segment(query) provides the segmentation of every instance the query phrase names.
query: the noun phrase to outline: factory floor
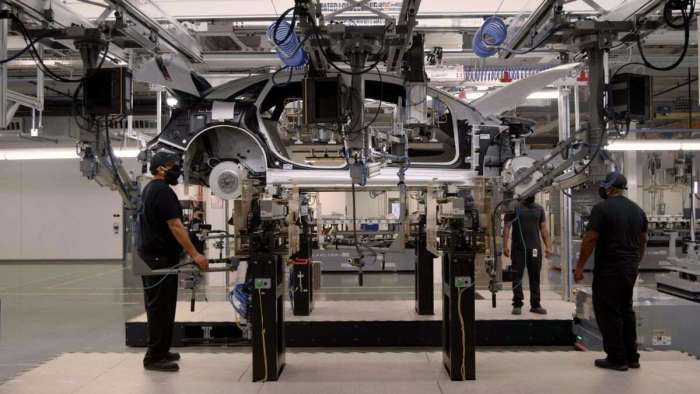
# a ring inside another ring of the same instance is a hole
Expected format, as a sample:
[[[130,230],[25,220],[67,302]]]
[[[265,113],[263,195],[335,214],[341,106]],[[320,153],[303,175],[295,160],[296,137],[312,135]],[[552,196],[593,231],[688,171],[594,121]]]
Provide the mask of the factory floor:
[[[127,348],[124,344],[124,322],[144,312],[140,280],[118,261],[82,262],[0,262],[0,384],[19,376],[19,380],[9,385],[0,386],[0,392],[21,392],[18,382],[26,382],[32,374],[22,375],[25,371],[39,372],[44,368],[60,368],[55,362],[64,362],[69,353],[114,353],[112,361],[98,361],[98,365],[106,365],[114,361],[116,365],[130,365],[140,359],[141,349]],[[359,288],[354,274],[329,274],[323,276],[323,291],[317,294],[319,299],[332,300],[408,300],[413,298],[413,274],[369,274],[365,276],[365,287]],[[223,278],[212,278],[206,292],[209,301],[224,300]],[[542,289],[556,291],[560,288],[559,271],[544,269]],[[194,370],[202,354],[221,349],[217,348],[195,348],[186,351],[196,354],[185,360],[184,368]],[[642,274],[643,285],[653,285],[653,274]],[[83,377],[100,371],[88,368],[85,372],[75,372]],[[292,352],[289,356],[291,372],[295,370],[290,361],[297,357],[305,358]],[[189,294],[182,290],[179,295],[182,300],[188,299]],[[239,354],[242,350],[224,349],[226,353]],[[146,378],[150,381],[162,381],[162,377]],[[83,367],[70,365],[69,371]],[[142,370],[135,368],[134,373],[142,374]],[[438,357],[429,352],[427,358]],[[243,359],[250,361],[247,353]],[[188,375],[182,374],[178,380]]]

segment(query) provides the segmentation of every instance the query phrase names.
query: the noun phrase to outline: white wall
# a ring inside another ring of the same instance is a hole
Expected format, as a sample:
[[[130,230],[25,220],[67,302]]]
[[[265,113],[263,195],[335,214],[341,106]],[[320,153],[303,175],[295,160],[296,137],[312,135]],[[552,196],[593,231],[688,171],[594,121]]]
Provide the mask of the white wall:
[[[346,213],[352,211],[346,211],[346,192],[320,192],[318,195],[318,199],[321,205],[321,214],[324,216],[332,215],[335,214],[346,215]]]
[[[122,243],[122,208],[121,199],[117,192],[112,191],[82,177],[78,160],[31,160],[27,161],[0,161],[0,260],[65,260],[88,259],[119,259],[123,258]],[[118,230],[113,229],[116,223]]]

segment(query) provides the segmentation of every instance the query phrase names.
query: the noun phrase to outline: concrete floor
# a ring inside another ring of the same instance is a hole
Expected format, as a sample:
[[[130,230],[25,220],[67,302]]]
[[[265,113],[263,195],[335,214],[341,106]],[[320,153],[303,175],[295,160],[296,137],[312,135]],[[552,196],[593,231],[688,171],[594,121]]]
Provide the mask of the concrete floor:
[[[142,368],[140,355],[124,353],[81,353],[65,354],[0,386],[0,393],[14,394],[33,393],[193,393],[324,393],[345,394],[376,393],[431,394],[462,393],[566,393],[571,394],[606,393],[655,394],[663,391],[676,394],[697,393],[697,375],[700,371],[700,363],[678,352],[642,353],[642,369],[623,372],[601,370],[593,367],[594,353],[566,352],[493,351],[477,353],[477,381],[451,382],[442,366],[442,354],[438,352],[395,351],[375,352],[292,352],[287,355],[287,365],[278,382],[251,383],[250,353],[232,350],[225,353],[196,354],[183,353],[180,372],[173,374],[146,371]]]
[[[0,262],[0,382],[5,381],[24,371],[68,352],[142,352],[125,347],[124,322],[143,313],[143,299],[140,280],[123,267],[120,261],[105,262]],[[318,294],[318,299],[331,301],[346,300],[413,300],[413,274],[365,274],[365,287],[357,287],[356,276],[348,274],[323,276],[323,291]],[[211,278],[205,291],[209,301],[224,301],[223,278]],[[543,289],[557,291],[560,287],[557,281],[560,272],[546,269],[543,273]],[[180,300],[190,299],[187,291],[180,291]]]

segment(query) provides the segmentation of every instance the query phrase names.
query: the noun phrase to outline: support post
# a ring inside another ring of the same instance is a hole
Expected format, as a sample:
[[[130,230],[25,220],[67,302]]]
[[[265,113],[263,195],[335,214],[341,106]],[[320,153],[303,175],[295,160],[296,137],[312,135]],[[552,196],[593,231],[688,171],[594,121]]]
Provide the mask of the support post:
[[[421,215],[415,240],[415,309],[417,314],[422,315],[434,315],[434,291],[433,274],[434,270],[433,266],[435,257],[431,252],[427,250],[426,215]]]
[[[694,188],[694,183],[697,176],[696,171],[695,164],[695,160],[694,153],[690,153],[691,167],[690,193],[690,233],[691,243],[695,244],[696,240],[696,226],[697,222],[696,213],[696,209],[697,205],[696,200],[696,194]]]
[[[277,381],[285,365],[285,354],[286,350],[284,320],[284,266],[281,256],[274,254],[273,249],[277,236],[273,225],[268,222],[263,222],[260,227],[250,234],[250,254],[248,270],[253,281],[251,334],[253,367],[253,381]]]
[[[290,274],[290,282],[289,286],[292,291],[292,308],[294,316],[309,316],[313,309],[314,304],[313,293],[313,268],[311,260],[312,254],[312,237],[310,224],[302,220],[302,231],[299,237],[299,253],[291,260],[292,268]],[[301,212],[302,217],[306,216]]]
[[[475,252],[472,246],[471,237],[461,229],[463,220],[453,220],[447,242],[447,250],[443,257],[442,263],[443,275],[442,293],[443,301],[443,363],[452,381],[476,380],[475,359],[475,304],[474,271]]]
[[[157,92],[156,103],[156,117],[157,127],[158,133],[162,132],[162,102],[163,90],[160,86]]]
[[[562,281],[563,299],[566,301],[571,301],[572,293],[573,273],[572,275],[573,262],[572,223],[573,219],[572,212],[571,189],[564,191],[560,191],[560,225],[561,232],[560,236],[561,250],[561,265]],[[571,134],[570,125],[570,108],[569,104],[570,90],[566,87],[559,87],[558,109],[559,127],[559,140],[564,141],[569,139]],[[575,90],[575,99],[577,95],[578,90]]]
[[[8,102],[8,82],[7,63],[0,64],[0,129],[6,129],[11,120],[8,116],[9,103]],[[0,59],[6,59],[8,55],[7,45],[9,36],[9,27],[10,19],[5,18],[0,20]],[[0,5],[0,10],[4,10],[8,7],[3,4]]]

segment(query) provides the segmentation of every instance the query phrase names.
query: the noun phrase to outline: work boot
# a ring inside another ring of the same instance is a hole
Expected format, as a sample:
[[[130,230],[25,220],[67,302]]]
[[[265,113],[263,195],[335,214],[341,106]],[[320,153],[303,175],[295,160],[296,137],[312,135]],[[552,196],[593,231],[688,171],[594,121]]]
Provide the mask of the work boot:
[[[606,359],[599,359],[595,360],[594,365],[599,368],[605,369],[609,369],[619,371],[627,371],[629,367],[625,364],[619,364],[613,363]]]
[[[144,367],[146,370],[166,372],[175,372],[179,371],[179,366],[173,362],[169,361],[165,359],[161,359],[163,360],[152,361],[148,363],[144,363]]]
[[[164,360],[173,362],[178,361],[182,358],[181,357],[179,353],[175,352],[169,352],[165,355]]]
[[[629,368],[634,369],[639,369],[641,367],[639,362],[637,361],[635,362],[630,362],[627,364]]]
[[[522,313],[522,308],[520,307],[514,306],[512,310],[512,314],[515,315],[521,315]]]
[[[547,310],[540,306],[536,307],[532,307],[530,310],[531,313],[539,314],[541,315],[545,315],[547,314]]]

